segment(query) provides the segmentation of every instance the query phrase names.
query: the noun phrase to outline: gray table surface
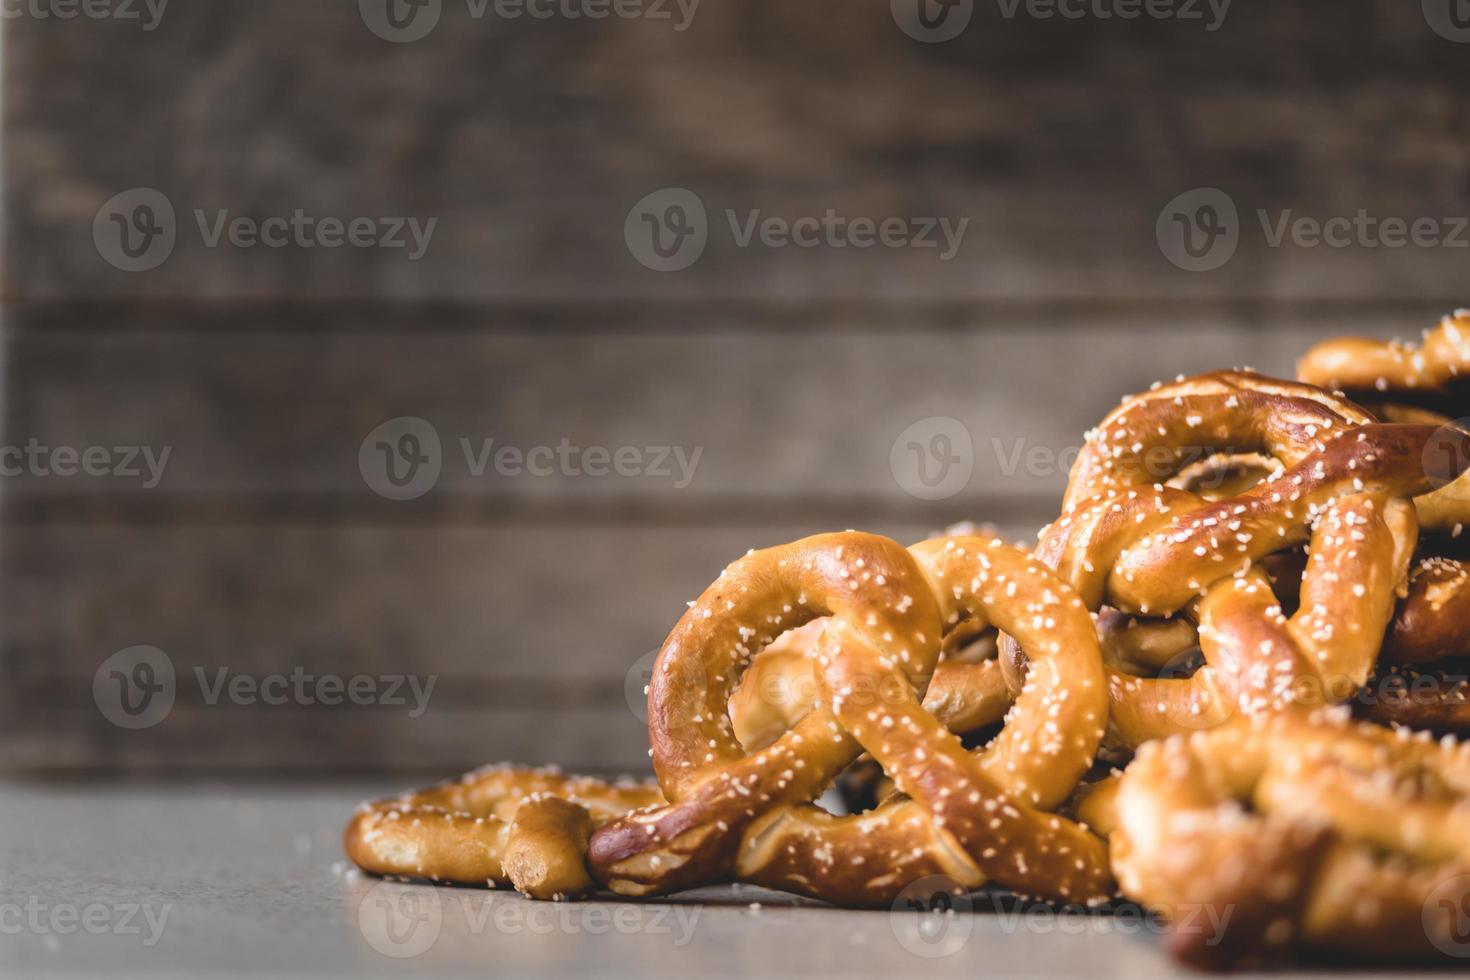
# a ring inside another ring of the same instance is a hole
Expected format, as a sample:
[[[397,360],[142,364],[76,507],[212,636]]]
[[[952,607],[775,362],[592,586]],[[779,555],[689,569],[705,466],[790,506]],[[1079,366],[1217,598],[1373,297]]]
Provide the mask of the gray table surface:
[[[974,897],[970,912],[949,916],[837,910],[748,888],[715,888],[667,902],[532,903],[506,891],[438,887],[374,880],[349,869],[340,849],[340,830],[355,801],[402,787],[364,784],[189,783],[126,785],[0,781],[0,976],[423,976],[752,977],[832,977],[1117,976],[1143,978],[1180,976],[1149,929],[1135,919],[1104,916],[1061,918],[1042,910],[1016,915],[985,895]]]

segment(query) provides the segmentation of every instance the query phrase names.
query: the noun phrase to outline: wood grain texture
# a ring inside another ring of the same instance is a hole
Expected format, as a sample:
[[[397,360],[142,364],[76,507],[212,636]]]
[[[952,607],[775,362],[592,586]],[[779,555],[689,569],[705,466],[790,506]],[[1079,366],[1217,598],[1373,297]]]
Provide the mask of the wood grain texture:
[[[733,302],[821,297],[986,300],[1068,297],[1408,297],[1444,295],[1464,270],[1464,248],[1270,247],[1254,215],[1441,217],[1470,215],[1470,152],[1463,92],[1470,70],[1462,48],[1431,32],[1418,4],[1381,0],[1234,7],[1218,30],[1179,20],[1036,19],[979,2],[970,28],[948,44],[919,44],[897,28],[886,3],[705,0],[686,31],[656,20],[473,20],[462,3],[448,2],[439,28],[418,43],[388,44],[367,31],[353,3],[177,3],[153,32],[96,22],[19,19],[7,24],[6,236],[6,291],[15,300],[93,297],[451,299],[497,301],[696,299]],[[206,248],[191,212],[266,218],[300,208],[312,216],[439,218],[429,252],[417,263],[390,249]],[[739,247],[725,214],[820,218],[830,208],[842,217],[969,218],[967,235],[952,262],[925,248]],[[123,274],[101,261],[92,241],[92,218],[112,194],[141,185],[163,191],[180,215],[178,248],[167,264],[149,273]],[[1239,253],[1214,273],[1185,273],[1166,262],[1155,240],[1155,221],[1167,201],[1195,187],[1220,187],[1235,201],[1243,220]],[[711,218],[708,250],[682,273],[652,273],[633,260],[623,239],[624,217],[646,193],[681,186],[698,193]]]
[[[10,766],[221,767],[462,766],[506,757],[589,766],[632,767],[646,765],[646,731],[626,700],[640,701],[650,657],[685,607],[727,563],[746,551],[833,527],[776,522],[758,526],[406,527],[261,524],[141,527],[48,524],[7,526],[0,556],[0,591],[5,596],[0,738],[15,746]],[[137,732],[108,723],[93,697],[93,675],[113,652],[139,645],[156,647],[169,657],[175,676],[176,707],[160,724]],[[395,688],[406,705],[329,705],[291,693],[280,707],[237,702],[218,684],[244,677],[246,696],[270,675],[294,678],[298,671],[311,692],[320,676],[377,678],[374,690],[389,696],[392,676],[413,675],[428,699],[415,701],[406,681]],[[869,524],[905,540],[925,537],[931,529],[915,524]],[[428,705],[416,718],[409,711],[417,702]]]
[[[1281,371],[1311,339],[1343,330],[1408,330],[1428,313],[1334,309],[1320,311],[1093,312],[1088,315],[976,314],[969,325],[912,318],[898,329],[817,317],[777,329],[729,316],[691,332],[633,320],[549,331],[509,321],[422,327],[421,321],[321,319],[308,330],[273,329],[299,312],[221,327],[186,316],[12,314],[7,324],[8,445],[171,445],[174,459],[160,486],[147,491],[126,480],[25,475],[7,481],[0,569],[6,734],[13,766],[332,766],[456,766],[503,755],[599,766],[636,766],[644,747],[636,719],[604,738],[596,734],[608,713],[622,720],[627,674],[721,567],[745,551],[820,531],[859,526],[914,541],[954,520],[994,521],[1019,538],[1055,515],[1067,449],[1125,392],[1172,373],[1243,363]],[[528,444],[568,437],[582,444],[688,443],[706,448],[698,478],[682,491],[657,481],[580,478],[485,480],[446,467],[443,484],[417,502],[395,503],[370,493],[356,465],[363,431],[403,411],[432,417],[448,437],[462,431]],[[300,669],[311,674],[437,677],[431,709],[422,719],[372,708],[292,704],[275,709],[203,703],[194,669],[258,678]],[[127,733],[108,724],[91,700],[93,673],[112,652],[142,643],[167,651],[182,678],[178,708],[159,728]],[[923,500],[907,494],[889,458],[897,431],[934,414],[961,418],[974,440],[970,482],[947,499]]]
[[[895,442],[911,425],[946,416],[962,423],[973,473],[955,495],[982,511],[993,501],[1046,516],[1065,484],[1065,464],[1084,433],[1124,395],[1175,375],[1245,364],[1282,375],[1314,340],[1345,332],[1411,333],[1434,321],[1436,307],[1424,303],[1422,313],[1343,309],[1279,312],[1074,310],[1049,318],[1022,311],[972,314],[957,324],[911,314],[900,323],[809,317],[774,331],[728,313],[692,330],[634,318],[602,320],[586,330],[544,331],[521,320],[483,320],[453,331],[408,317],[398,329],[363,331],[349,318],[313,331],[276,330],[268,314],[229,330],[205,329],[199,316],[147,321],[157,329],[79,329],[77,320],[12,316],[9,440],[49,446],[143,446],[172,451],[156,488],[140,478],[63,479],[29,471],[8,482],[11,498],[119,496],[201,499],[330,499],[359,517],[392,519],[405,510],[545,506],[567,509],[663,506],[706,515],[723,508],[862,501],[898,510],[927,505],[908,493],[891,459]],[[380,499],[365,481],[358,453],[376,426],[401,415],[423,418],[439,433],[441,475],[430,494],[409,504]],[[586,452],[632,450],[622,475]],[[557,450],[533,471],[517,460],[537,446]]]
[[[972,26],[947,44],[921,44],[902,33],[883,2],[702,0],[687,31],[652,20],[475,19],[455,0],[427,39],[394,45],[372,35],[352,2],[171,3],[156,29],[84,19],[7,18],[3,37],[4,446],[169,448],[163,479],[8,475],[0,502],[0,765],[108,766],[457,766],[507,755],[595,766],[642,762],[636,722],[603,735],[605,717],[628,720],[620,685],[629,660],[655,647],[688,598],[743,549],[829,528],[866,527],[910,538],[966,517],[1025,533],[1054,515],[1069,452],[1121,395],[1176,374],[1243,364],[1282,374],[1313,340],[1342,333],[1413,335],[1464,299],[1464,248],[1269,245],[1257,216],[1441,218],[1470,215],[1466,48],[1435,35],[1416,4],[1382,0],[1233,6],[1224,23],[1009,17],[998,3],[976,3]],[[433,672],[448,686],[419,723],[377,711],[216,709],[183,700],[164,726],[133,734],[111,727],[89,701],[92,672],[112,650],[154,643],[188,667]],[[311,217],[438,219],[428,252],[411,263],[400,249],[206,247],[194,211],[261,220],[301,210]],[[741,246],[730,222],[826,216],[969,221],[952,260],[933,249]],[[474,474],[459,443],[701,452],[691,477]],[[177,210],[178,245],[160,268],[128,274],[104,262],[92,234],[99,207],[120,190],[156,187]],[[1221,187],[1239,210],[1240,247],[1219,269],[1188,273],[1169,263],[1154,233],[1165,202],[1194,187]],[[625,218],[644,195],[669,186],[693,190],[708,212],[706,252],[680,273],[644,269],[624,239]],[[368,433],[399,415],[427,419],[442,438],[442,476],[422,498],[387,501],[365,482],[358,457]],[[929,500],[894,454],[930,445],[935,417],[957,419],[971,473],[950,495]]]

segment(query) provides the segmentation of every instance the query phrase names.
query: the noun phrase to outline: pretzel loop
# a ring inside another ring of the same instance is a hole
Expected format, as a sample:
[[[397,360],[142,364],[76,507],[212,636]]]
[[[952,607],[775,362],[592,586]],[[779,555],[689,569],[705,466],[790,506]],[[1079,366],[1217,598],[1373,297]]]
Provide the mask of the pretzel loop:
[[[1219,729],[1146,745],[1123,776],[1116,800],[1112,855],[1124,891],[1135,899],[1178,916],[1207,907],[1219,918],[1230,915],[1224,937],[1180,930],[1175,952],[1196,964],[1218,967],[1258,963],[1296,948],[1349,956],[1422,957],[1453,949],[1459,902],[1470,898],[1470,808],[1470,747],[1424,741],[1370,725],[1347,726],[1295,711],[1266,718],[1238,719]]]
[[[644,894],[734,877],[853,905],[885,904],[915,878],[941,872],[970,887],[991,878],[1026,892],[1083,901],[1106,897],[1110,881],[1102,842],[1077,825],[1041,811],[1065,799],[1089,764],[1101,737],[1106,707],[1096,636],[1081,604],[1042,565],[995,539],[973,536],[938,539],[905,552],[890,541],[852,533],[820,537],[752,556],[734,566],[686,613],[659,662],[703,650],[713,695],[686,699],[704,706],[728,697],[735,667],[754,650],[743,646],[732,656],[708,645],[762,614],[757,643],[811,615],[829,615],[817,658],[818,703],[791,731],[761,751],[723,766],[710,732],[729,728],[727,719],[692,718],[670,691],[659,693],[659,665],[650,691],[656,766],[674,803],[609,824],[592,839],[591,864],[616,892]],[[1035,642],[1046,663],[1013,707],[1002,735],[981,755],[971,754],[920,705],[925,684],[936,663],[943,622],[952,626],[982,616]],[[857,817],[833,817],[808,804],[862,748],[879,760],[910,799],[896,799]],[[778,614],[764,597],[805,568],[822,569],[825,584],[841,583],[862,602],[851,607],[804,582],[805,591]],[[676,739],[659,752],[658,737],[693,729],[707,742],[692,749]],[[882,598],[861,594],[869,581]],[[693,776],[664,772],[670,763]]]
[[[731,565],[682,617],[660,651],[650,685],[650,734],[654,767],[671,805],[612,824],[594,837],[589,860],[612,891],[637,895],[730,879],[741,835],[750,822],[776,805],[813,801],[860,752],[859,744],[839,725],[829,709],[819,705],[773,743],[747,757],[735,736],[725,708],[749,659],[784,632],[823,616],[850,626],[852,639],[900,664],[909,684],[925,683],[936,662],[942,633],[937,604],[921,573],[901,545],[880,536],[852,532],[817,536],[749,555]],[[690,678],[707,677],[709,684],[691,685]]]
[[[1425,446],[1444,433],[1431,426],[1370,423],[1360,409],[1309,387],[1232,372],[1184,381],[1126,401],[1094,433],[1074,469],[1074,487],[1102,491],[1078,503],[1044,533],[1036,553],[1096,611],[1106,605],[1139,616],[1185,615],[1198,620],[1205,665],[1187,678],[1134,677],[1115,662],[1110,674],[1112,740],[1128,748],[1167,734],[1218,725],[1236,711],[1255,712],[1290,704],[1346,701],[1369,676],[1417,540],[1417,521],[1409,500],[1432,486],[1421,462]],[[1166,449],[1165,467],[1178,467],[1185,456],[1174,441],[1191,431],[1206,453],[1268,450],[1283,455],[1275,474],[1239,493],[1213,501],[1179,488],[1137,482],[1145,478],[1136,465],[1152,450]],[[1266,559],[1311,539],[1297,613],[1287,620],[1261,566]],[[1002,641],[1002,662],[1013,682],[1024,674],[1026,658],[1012,637]]]
[[[593,826],[633,809],[663,800],[655,785],[564,776],[555,769],[497,766],[480,769],[457,781],[362,805],[347,826],[343,840],[347,854],[361,869],[376,874],[424,877],[437,881],[476,884],[510,882],[526,894],[543,899],[574,897],[594,887],[583,858]]]

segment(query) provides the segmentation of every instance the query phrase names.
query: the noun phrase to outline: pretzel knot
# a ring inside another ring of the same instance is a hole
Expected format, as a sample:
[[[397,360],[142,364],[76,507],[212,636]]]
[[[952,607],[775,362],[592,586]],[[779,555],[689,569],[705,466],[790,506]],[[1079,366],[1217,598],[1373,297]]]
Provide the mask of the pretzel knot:
[[[1067,512],[1043,534],[1036,553],[1096,611],[1105,605],[1136,616],[1167,617],[1182,613],[1197,621],[1204,666],[1185,678],[1135,678],[1114,661],[1109,672],[1111,738],[1128,748],[1167,734],[1218,725],[1237,710],[1252,713],[1289,704],[1336,702],[1352,697],[1371,672],[1417,540],[1417,520],[1409,500],[1432,486],[1422,464],[1424,446],[1444,433],[1436,427],[1362,422],[1363,411],[1314,388],[1233,371],[1191,379],[1127,401],[1094,432],[1074,468]],[[1276,464],[1272,476],[1241,492],[1215,500],[1163,483],[1193,459],[1240,453],[1264,454]],[[1286,617],[1261,562],[1311,539],[1297,612]],[[1025,674],[1024,641],[1012,637],[1003,643],[1003,662],[1013,678]]]
[[[1092,761],[1104,729],[1106,698],[1095,631],[1079,600],[1037,561],[995,539],[975,535],[940,538],[906,549],[885,537],[849,532],[816,536],[749,555],[731,565],[685,614],[661,650],[649,688],[653,766],[670,803],[613,821],[594,834],[588,858],[595,874],[617,893],[642,895],[737,879],[851,905],[885,905],[919,877],[945,874],[964,888],[992,879],[1023,893],[1073,901],[1096,901],[1112,894],[1104,844],[1082,826],[1046,812],[1064,800]],[[938,660],[944,635],[970,616],[1022,637],[1037,651],[1037,665],[996,740],[972,754],[920,702]],[[816,658],[818,697],[810,710],[774,742],[748,755],[735,737],[726,707],[750,659],[784,632],[828,616]],[[811,803],[863,749],[877,759],[903,794],[860,816],[834,817]]]
[[[1425,333],[1421,344],[1344,337],[1315,345],[1298,364],[1298,378],[1311,384],[1343,390],[1367,404],[1384,420],[1446,426],[1446,437],[1429,446],[1430,457],[1455,454],[1454,431],[1466,429],[1470,406],[1470,311],[1460,310],[1442,319],[1439,326]],[[1452,483],[1448,482],[1417,502],[1425,528],[1448,530],[1466,522],[1470,506],[1470,475]]]
[[[1346,725],[1311,713],[1295,711],[1267,718],[1239,718],[1218,729],[1145,745],[1123,776],[1114,805],[1118,825],[1111,838],[1113,861],[1125,893],[1143,904],[1162,908],[1175,923],[1175,953],[1200,965],[1228,967],[1276,957],[1298,948],[1340,956],[1413,957],[1470,952],[1465,928],[1470,907],[1470,746],[1434,742],[1371,725]],[[1224,934],[1183,923],[1223,922]]]
[[[480,769],[454,782],[361,806],[344,834],[346,854],[363,870],[376,874],[424,877],[437,881],[480,884],[510,882],[527,895],[545,900],[573,897],[591,890],[594,884],[586,870],[584,856],[592,828],[610,818],[663,800],[655,785],[562,776],[556,769],[497,766]]]
[[[747,751],[768,746],[809,712],[818,699],[818,683],[815,669],[826,621],[816,620],[782,635],[754,657],[727,706],[736,738]],[[964,648],[984,632],[975,620],[966,620],[946,633],[940,661],[924,695],[923,706],[954,734],[966,734],[1000,723],[1014,700],[995,654],[994,636],[988,637],[989,656],[971,660]]]
[[[1458,557],[1431,555],[1420,557],[1410,572],[1408,591],[1389,630],[1380,659],[1380,675],[1370,687],[1360,714],[1383,724],[1396,724],[1443,734],[1470,735],[1470,562]],[[1445,550],[1442,542],[1430,550]]]
[[[1374,395],[1379,399],[1415,393],[1441,394],[1447,392],[1458,378],[1470,377],[1470,311],[1460,310],[1444,318],[1435,329],[1426,331],[1421,344],[1356,338],[1341,338],[1317,344],[1298,363],[1298,376],[1302,381],[1325,388]]]

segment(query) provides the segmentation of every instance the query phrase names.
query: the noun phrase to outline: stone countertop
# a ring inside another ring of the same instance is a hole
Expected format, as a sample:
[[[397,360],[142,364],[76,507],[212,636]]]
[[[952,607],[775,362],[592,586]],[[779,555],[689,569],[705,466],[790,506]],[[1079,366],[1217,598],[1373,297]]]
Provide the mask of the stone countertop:
[[[441,888],[372,879],[349,869],[340,848],[340,830],[356,801],[402,788],[379,783],[231,782],[108,783],[8,781],[0,784],[0,976],[353,976],[420,975],[679,978],[700,977],[1127,977],[1131,980],[1189,975],[1170,963],[1152,927],[1131,916],[1059,916],[1044,907],[1016,912],[1002,897],[972,896],[970,913],[952,915],[838,910],[747,887],[711,889],[660,902],[532,903],[506,890]]]

